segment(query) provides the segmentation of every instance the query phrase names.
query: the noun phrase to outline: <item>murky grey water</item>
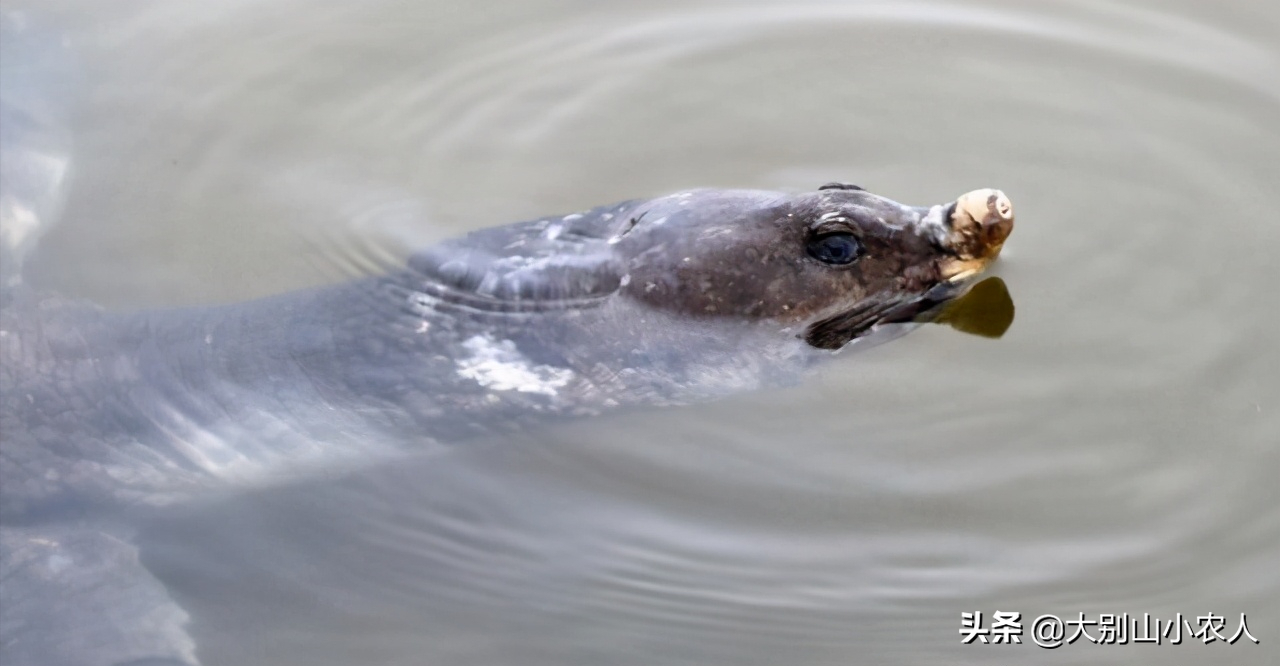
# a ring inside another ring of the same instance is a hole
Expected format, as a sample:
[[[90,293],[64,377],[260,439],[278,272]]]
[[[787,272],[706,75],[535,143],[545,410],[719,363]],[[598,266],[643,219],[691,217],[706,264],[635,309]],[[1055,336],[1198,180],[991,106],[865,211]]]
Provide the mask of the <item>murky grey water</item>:
[[[841,361],[804,386],[700,408],[614,417],[457,450],[417,462],[187,510],[148,529],[145,558],[189,610],[205,664],[424,664],[1275,663],[1280,643],[1280,384],[1273,268],[1280,241],[1274,199],[1280,176],[1280,6],[1272,2],[645,2],[645,6],[580,2],[34,2],[6,1],[7,8],[40,5],[84,60],[72,179],[62,225],[50,233],[30,269],[37,284],[121,306],[239,300],[370,271],[415,246],[469,229],[697,185],[800,189],[843,178],[903,201],[929,204],[984,185],[1003,188],[1017,203],[1020,224],[998,266],[1019,307],[1014,328],[998,343],[934,328]],[[960,613],[1053,613],[1222,614],[1233,631],[1242,612],[1261,645],[961,646]]]

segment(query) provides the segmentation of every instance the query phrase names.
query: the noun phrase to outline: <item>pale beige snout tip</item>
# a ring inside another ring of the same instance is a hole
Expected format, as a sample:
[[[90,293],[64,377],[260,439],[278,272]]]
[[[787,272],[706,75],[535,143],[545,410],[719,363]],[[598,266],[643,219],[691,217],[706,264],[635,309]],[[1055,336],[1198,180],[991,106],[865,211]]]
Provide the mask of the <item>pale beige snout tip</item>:
[[[993,258],[1013,230],[1014,214],[1011,201],[1002,191],[988,188],[971,191],[957,198],[955,211],[952,217],[952,229],[968,237],[973,256],[978,257]]]
[[[949,246],[958,258],[948,269],[952,279],[960,279],[978,273],[997,257],[1005,241],[1012,232],[1014,224],[1014,211],[1010,199],[1000,190],[987,188],[971,191],[957,198],[950,220]]]

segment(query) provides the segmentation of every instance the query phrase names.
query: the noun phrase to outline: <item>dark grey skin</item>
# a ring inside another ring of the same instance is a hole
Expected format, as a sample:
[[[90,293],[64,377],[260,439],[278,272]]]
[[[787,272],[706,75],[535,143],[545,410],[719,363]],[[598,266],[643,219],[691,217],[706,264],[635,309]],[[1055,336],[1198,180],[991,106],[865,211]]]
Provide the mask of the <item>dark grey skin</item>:
[[[13,434],[0,449],[0,514],[8,519],[137,503],[162,504],[198,492],[386,457],[396,451],[370,450],[370,434],[392,432],[404,451],[557,416],[589,415],[620,407],[687,404],[794,380],[813,362],[883,321],[903,321],[955,286],[942,273],[954,256],[936,242],[945,207],[911,208],[860,190],[830,189],[799,195],[757,191],[697,190],[472,233],[411,258],[408,269],[377,278],[222,307],[114,315],[11,291],[1,322],[3,429]],[[847,265],[831,265],[813,257],[808,247],[816,237],[837,232],[855,235],[864,255]]]
[[[0,664],[19,664],[197,663],[183,613],[138,562],[119,517],[138,505],[161,506],[193,498],[382,461],[506,429],[620,409],[688,404],[796,380],[817,361],[959,294],[976,262],[985,266],[1007,234],[1013,218],[968,224],[957,204],[912,208],[846,184],[799,194],[743,190],[695,190],[480,231],[414,255],[404,269],[379,277],[228,306],[120,314],[42,297],[20,287],[4,292],[0,320],[0,594]],[[834,262],[821,248],[832,235],[854,239],[852,260]]]

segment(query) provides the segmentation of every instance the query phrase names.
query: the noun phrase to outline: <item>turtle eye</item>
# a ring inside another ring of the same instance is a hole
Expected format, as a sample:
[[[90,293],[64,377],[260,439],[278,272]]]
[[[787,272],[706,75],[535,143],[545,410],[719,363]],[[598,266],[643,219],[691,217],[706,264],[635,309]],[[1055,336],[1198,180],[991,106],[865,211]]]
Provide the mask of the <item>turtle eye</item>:
[[[835,265],[848,265],[857,260],[863,253],[863,247],[856,237],[848,233],[837,232],[815,236],[808,244],[808,253],[814,258],[824,263]]]

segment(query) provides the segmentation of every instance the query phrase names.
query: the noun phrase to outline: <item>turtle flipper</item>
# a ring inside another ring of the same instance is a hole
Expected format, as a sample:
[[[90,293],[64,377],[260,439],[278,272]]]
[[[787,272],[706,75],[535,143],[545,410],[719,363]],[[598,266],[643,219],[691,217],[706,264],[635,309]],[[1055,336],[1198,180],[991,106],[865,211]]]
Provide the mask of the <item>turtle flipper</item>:
[[[196,666],[194,643],[186,630],[188,614],[173,601],[161,583],[139,562],[137,547],[98,529],[76,526],[50,526],[32,527],[0,526],[0,660],[6,666],[65,664],[69,666],[178,665]]]

